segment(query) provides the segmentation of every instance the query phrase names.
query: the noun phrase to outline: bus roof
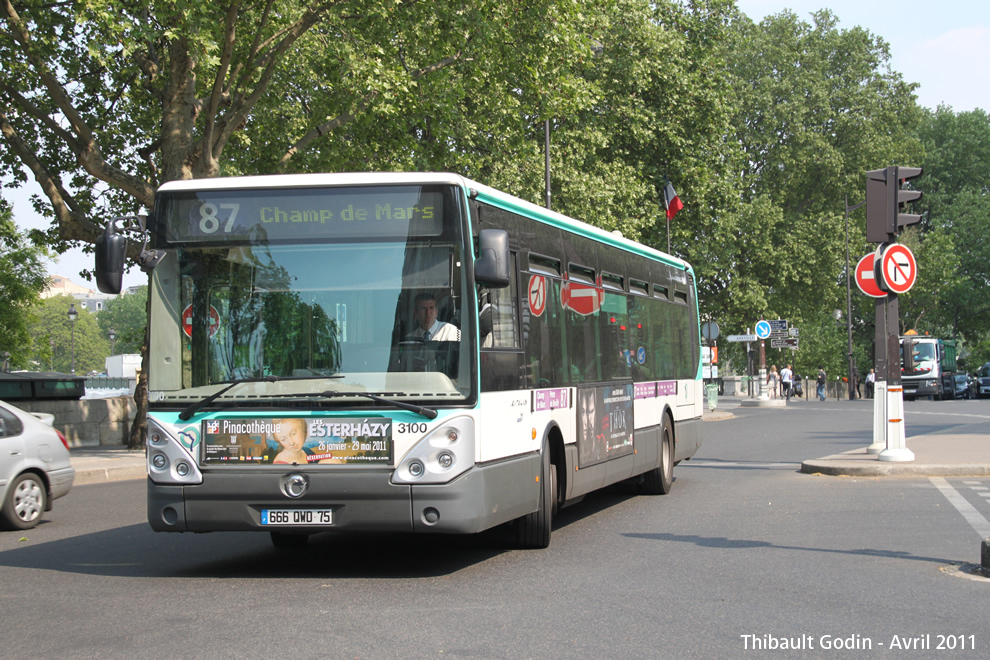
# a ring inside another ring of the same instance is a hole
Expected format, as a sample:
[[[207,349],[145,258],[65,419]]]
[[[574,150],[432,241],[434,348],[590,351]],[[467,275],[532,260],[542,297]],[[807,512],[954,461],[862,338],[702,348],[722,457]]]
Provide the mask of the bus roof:
[[[161,185],[158,192],[176,192],[208,189],[213,190],[235,190],[321,187],[326,186],[401,185],[417,184],[454,185],[461,187],[473,198],[551,225],[558,227],[648,258],[666,263],[694,274],[688,263],[678,258],[621,236],[619,232],[609,232],[582,221],[577,220],[476,182],[454,173],[438,172],[359,172],[354,173],[311,173],[276,175],[225,177],[171,181]]]

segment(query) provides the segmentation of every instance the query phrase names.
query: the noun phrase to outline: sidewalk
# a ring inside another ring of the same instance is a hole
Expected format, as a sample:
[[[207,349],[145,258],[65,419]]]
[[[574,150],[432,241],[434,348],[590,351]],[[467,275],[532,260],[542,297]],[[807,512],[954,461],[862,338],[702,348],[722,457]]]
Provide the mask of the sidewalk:
[[[915,455],[914,461],[900,462],[879,461],[877,454],[866,454],[866,447],[838,454],[802,461],[801,472],[808,474],[822,474],[832,476],[866,476],[870,477],[899,476],[990,476],[990,435],[980,434],[942,434],[928,435],[908,435],[905,446]],[[719,421],[734,417],[730,410],[741,406],[746,397],[719,397],[719,404],[714,412],[705,411],[704,421]],[[795,401],[792,405],[805,405],[805,401]],[[769,408],[766,410],[779,410],[782,408]]]
[[[76,472],[73,486],[104,482],[147,478],[146,455],[144,450],[129,450],[122,446],[99,446],[97,447],[75,447],[70,450],[70,461]]]

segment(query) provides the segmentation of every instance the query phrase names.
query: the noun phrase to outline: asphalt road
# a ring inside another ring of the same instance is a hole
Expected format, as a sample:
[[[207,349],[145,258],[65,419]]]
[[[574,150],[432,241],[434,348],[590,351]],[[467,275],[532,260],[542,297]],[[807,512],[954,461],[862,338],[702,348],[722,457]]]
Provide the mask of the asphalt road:
[[[807,402],[784,409],[736,409],[734,419],[705,423],[706,439],[697,459],[678,465],[671,495],[646,498],[611,489],[559,512],[550,549],[538,551],[505,550],[509,535],[502,529],[474,537],[316,536],[303,551],[275,551],[265,534],[170,535],[153,533],[145,522],[143,480],[80,486],[58,503],[38,528],[26,533],[0,532],[0,656],[7,658],[265,658],[276,656],[335,658],[699,658],[782,655],[771,646],[797,646],[786,657],[900,657],[909,646],[912,656],[986,657],[990,649],[987,615],[990,581],[959,570],[960,564],[980,562],[979,519],[990,519],[990,479],[864,478],[812,476],[796,472],[801,461],[869,444],[872,413],[867,403]],[[909,403],[906,416],[909,424],[990,436],[990,401]]]

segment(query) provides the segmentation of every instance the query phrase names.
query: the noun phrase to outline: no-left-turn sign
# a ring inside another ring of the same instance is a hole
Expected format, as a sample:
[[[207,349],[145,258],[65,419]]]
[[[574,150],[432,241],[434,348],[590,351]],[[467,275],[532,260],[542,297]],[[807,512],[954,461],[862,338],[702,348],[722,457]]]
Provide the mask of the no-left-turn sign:
[[[917,278],[917,262],[911,250],[907,246],[900,244],[892,244],[883,251],[881,262],[881,272],[888,291],[898,294],[906,293],[914,284]]]

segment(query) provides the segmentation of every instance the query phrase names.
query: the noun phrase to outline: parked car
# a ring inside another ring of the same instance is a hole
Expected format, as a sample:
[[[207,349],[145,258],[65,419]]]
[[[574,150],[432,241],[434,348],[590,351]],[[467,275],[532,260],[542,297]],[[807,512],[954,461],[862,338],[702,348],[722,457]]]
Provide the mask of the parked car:
[[[53,501],[67,494],[73,484],[75,472],[70,462],[68,442],[63,434],[53,427],[54,416],[46,413],[32,414],[0,400],[0,528],[22,530],[32,528],[39,523],[44,512],[51,510]]]
[[[969,399],[971,396],[971,377],[967,374],[958,374],[954,376],[954,382],[955,386],[953,398],[958,399]]]
[[[982,366],[976,375],[977,383],[977,394],[978,398],[990,397],[990,361]]]

